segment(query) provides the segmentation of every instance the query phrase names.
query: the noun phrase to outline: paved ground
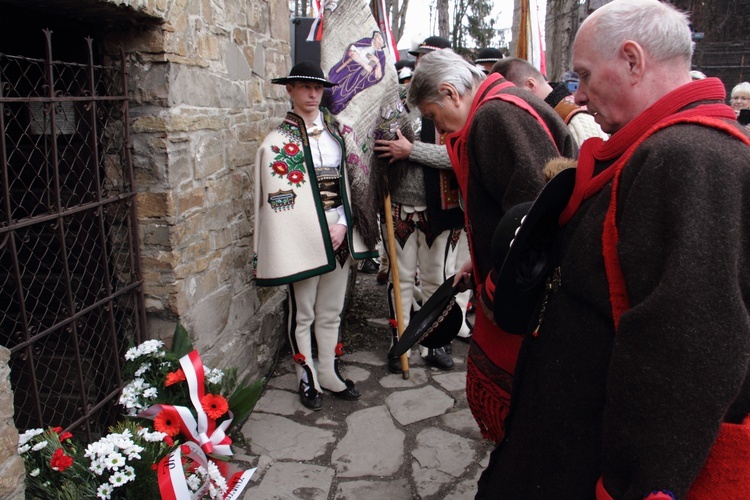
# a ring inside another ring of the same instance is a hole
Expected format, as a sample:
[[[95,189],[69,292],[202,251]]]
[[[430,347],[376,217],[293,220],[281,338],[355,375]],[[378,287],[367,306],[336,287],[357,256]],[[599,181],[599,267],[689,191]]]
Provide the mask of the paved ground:
[[[482,439],[468,409],[465,397],[465,361],[468,345],[454,341],[453,354],[456,365],[453,371],[445,372],[426,366],[416,352],[411,353],[409,379],[388,372],[385,362],[387,331],[384,326],[386,313],[383,287],[377,287],[374,276],[360,273],[344,327],[343,340],[352,347],[344,358],[344,376],[353,380],[362,394],[361,399],[352,403],[324,395],[323,410],[313,412],[300,405],[294,368],[288,353],[284,353],[267,389],[242,429],[246,444],[235,447],[236,459],[258,469],[244,496],[245,500],[295,499],[316,500],[402,500],[473,499],[478,476],[486,465],[491,445]]]

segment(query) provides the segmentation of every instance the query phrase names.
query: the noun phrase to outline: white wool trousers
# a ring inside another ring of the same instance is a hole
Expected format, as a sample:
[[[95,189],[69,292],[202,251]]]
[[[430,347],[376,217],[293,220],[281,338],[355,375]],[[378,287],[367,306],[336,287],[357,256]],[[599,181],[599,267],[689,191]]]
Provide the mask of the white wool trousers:
[[[412,306],[418,309],[414,302],[415,296],[420,297],[423,304],[428,300],[437,289],[448,277],[454,273],[458,248],[451,240],[453,231],[449,230],[444,231],[437,235],[433,242],[429,246],[425,233],[417,227],[406,239],[402,247],[397,239],[396,244],[396,256],[400,281],[401,303],[404,320],[404,326],[408,325],[411,315]],[[405,205],[400,205],[400,217],[402,221],[410,219],[416,222],[419,215],[426,220],[427,215],[424,207],[412,207]],[[396,317],[395,313],[392,274],[389,269],[388,297],[390,313],[392,318]],[[420,353],[423,357],[428,353],[426,349],[420,346]],[[418,288],[415,282],[417,270],[419,274],[420,285]],[[389,254],[389,262],[394,261]]]
[[[288,297],[289,305],[288,333],[290,343],[295,360],[299,359],[298,353],[304,356],[304,363],[296,362],[297,379],[305,380],[319,392],[323,389],[338,392],[346,389],[346,385],[337,372],[335,348],[339,341],[340,319],[344,304],[349,271],[351,264],[351,258],[342,266],[337,262],[334,271],[290,284]],[[317,364],[312,361],[312,332],[314,332],[317,349]],[[338,214],[326,213],[329,227],[338,222]],[[305,366],[310,370],[313,380],[309,381]]]

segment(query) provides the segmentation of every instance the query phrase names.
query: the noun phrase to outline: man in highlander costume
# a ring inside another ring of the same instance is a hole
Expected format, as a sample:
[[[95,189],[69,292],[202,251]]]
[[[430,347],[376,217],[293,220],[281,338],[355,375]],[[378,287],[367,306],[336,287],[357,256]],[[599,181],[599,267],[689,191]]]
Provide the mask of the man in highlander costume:
[[[342,353],[342,346],[339,342],[340,315],[343,308],[351,258],[369,258],[377,254],[368,251],[352,224],[350,190],[347,173],[344,163],[344,143],[331,116],[326,110],[319,108],[324,88],[336,85],[326,80],[320,67],[311,62],[300,62],[293,67],[288,77],[273,79],[272,83],[285,85],[293,104],[293,109],[279,126],[267,136],[258,150],[255,165],[255,232],[254,237],[256,282],[261,286],[289,285],[289,338],[296,364],[301,402],[307,408],[318,410],[322,407],[322,390],[329,390],[333,396],[346,400],[357,400],[361,395],[351,381],[342,379],[338,369],[338,358]],[[318,363],[313,364],[311,326],[317,343]]]
[[[546,241],[544,227],[522,224],[507,256],[527,245],[539,259],[508,268],[509,257],[499,271],[495,296],[514,286],[504,276],[519,276],[518,270],[549,266],[549,279],[525,323],[526,332],[516,369],[506,438],[493,452],[479,483],[477,499],[646,499],[650,500],[747,498],[750,487],[750,197],[750,141],[725,102],[726,91],[717,78],[690,81],[692,38],[687,17],[668,4],[652,0],[615,0],[598,9],[582,23],[573,46],[573,69],[581,76],[575,102],[587,106],[604,132],[612,134],[607,141],[595,138],[583,142],[567,207],[550,211],[558,233],[546,249],[534,243]],[[502,323],[505,312],[495,300],[495,318]],[[553,191],[545,188],[536,202],[545,201]],[[534,220],[535,202],[525,221]]]

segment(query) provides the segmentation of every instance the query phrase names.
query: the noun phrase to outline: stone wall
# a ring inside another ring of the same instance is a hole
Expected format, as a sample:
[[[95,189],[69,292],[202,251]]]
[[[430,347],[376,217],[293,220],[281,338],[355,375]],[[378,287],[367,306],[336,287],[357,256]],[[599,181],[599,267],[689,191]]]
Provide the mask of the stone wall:
[[[288,109],[285,88],[270,84],[270,79],[289,72],[290,36],[289,10],[286,0],[110,0],[163,21],[161,25],[142,27],[109,37],[109,52],[121,45],[125,49],[129,69],[131,133],[136,184],[142,271],[145,282],[145,296],[149,335],[169,340],[178,319],[187,329],[207,364],[220,367],[235,366],[251,374],[264,374],[283,335],[283,291],[258,289],[251,282],[252,231],[252,171],[257,145]]]
[[[10,372],[8,364],[10,357],[10,352],[7,348],[0,346],[0,498],[10,500],[19,500],[24,498],[24,481],[25,471],[22,458],[17,454],[18,434],[13,421],[13,395],[11,391],[9,376]]]

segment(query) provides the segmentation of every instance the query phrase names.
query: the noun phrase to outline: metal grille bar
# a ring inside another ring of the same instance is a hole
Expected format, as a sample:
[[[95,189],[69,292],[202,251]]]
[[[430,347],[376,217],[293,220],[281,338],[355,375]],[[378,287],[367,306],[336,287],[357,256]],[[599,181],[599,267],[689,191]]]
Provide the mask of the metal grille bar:
[[[87,37],[88,64],[53,61],[51,32],[45,29],[46,57],[42,60],[0,53],[0,170],[0,343],[11,350],[11,383],[14,391],[15,421],[19,429],[59,425],[89,440],[96,439],[121,413],[115,403],[121,384],[120,361],[129,342],[140,342],[145,335],[145,314],[140,274],[134,189],[129,140],[125,54],[119,68],[94,65],[93,40]]]

